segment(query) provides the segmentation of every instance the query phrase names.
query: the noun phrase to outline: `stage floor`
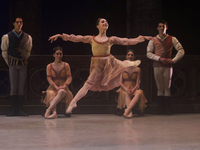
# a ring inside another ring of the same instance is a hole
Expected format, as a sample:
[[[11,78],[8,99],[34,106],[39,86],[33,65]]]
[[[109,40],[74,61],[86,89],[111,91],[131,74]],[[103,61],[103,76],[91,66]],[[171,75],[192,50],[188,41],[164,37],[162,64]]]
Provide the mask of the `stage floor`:
[[[170,116],[164,116],[146,115],[143,117],[135,117],[131,119],[128,119],[110,114],[73,114],[71,118],[65,118],[61,114],[58,119],[45,119],[41,116],[38,115],[26,117],[12,117],[0,116],[0,150],[200,150],[200,114],[177,114]]]

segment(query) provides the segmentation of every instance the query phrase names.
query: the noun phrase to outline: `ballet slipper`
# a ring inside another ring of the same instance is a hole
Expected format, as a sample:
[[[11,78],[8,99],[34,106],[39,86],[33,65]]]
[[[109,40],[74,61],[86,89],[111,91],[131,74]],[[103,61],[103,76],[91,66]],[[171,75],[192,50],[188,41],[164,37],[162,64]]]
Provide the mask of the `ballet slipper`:
[[[44,116],[46,118],[50,115],[50,111],[51,110],[47,109]]]
[[[133,116],[131,110],[125,109],[124,116],[126,118],[132,118]]]
[[[74,102],[72,101],[68,107],[66,111],[66,114],[71,114],[73,109],[77,107],[77,106],[76,102]]]
[[[57,114],[55,113],[53,113],[53,114],[45,118],[48,119],[56,119],[57,118]]]
[[[131,111],[128,116],[125,117],[129,119],[134,117],[133,116],[132,112]]]

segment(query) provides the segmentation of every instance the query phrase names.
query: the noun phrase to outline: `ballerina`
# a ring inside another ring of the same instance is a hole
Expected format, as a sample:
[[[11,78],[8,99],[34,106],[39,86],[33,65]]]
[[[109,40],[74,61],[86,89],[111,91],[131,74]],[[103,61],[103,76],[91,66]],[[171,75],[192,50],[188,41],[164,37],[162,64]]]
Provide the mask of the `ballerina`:
[[[144,95],[142,90],[140,89],[141,69],[138,67],[130,66],[132,67],[128,67],[122,74],[121,88],[120,88],[116,91],[119,92],[118,103],[117,109],[118,107],[121,111],[126,106],[127,108],[125,109],[124,116],[126,118],[133,118],[132,109],[138,101],[139,109],[141,112],[140,114],[142,115],[146,106],[146,104],[145,104],[147,101]],[[126,59],[130,61],[134,61],[135,57],[133,50],[128,50],[126,57]]]
[[[120,86],[121,80],[121,75],[122,73],[127,67],[132,66],[136,66],[141,63],[138,59],[138,61],[129,62],[131,61],[121,61],[117,59],[110,53],[111,47],[111,46],[115,44],[120,45],[136,45],[137,43],[144,42],[146,38],[148,41],[152,38],[148,36],[139,36],[136,38],[120,38],[115,36],[107,37],[106,34],[109,25],[106,19],[102,18],[99,18],[96,23],[96,25],[100,33],[96,36],[86,35],[88,36],[76,35],[72,35],[74,34],[69,35],[64,33],[62,34],[57,34],[53,36],[49,37],[49,41],[51,41],[51,43],[59,38],[61,38],[65,41],[77,42],[90,43],[92,47],[92,49],[93,57],[91,58],[90,73],[90,74],[87,80],[83,86],[78,92],[71,102],[66,112],[71,114],[73,109],[78,106],[76,105],[77,101],[87,94],[88,90],[95,91],[107,91],[119,86]],[[49,107],[52,109],[54,107],[53,105]]]
[[[73,97],[73,96],[71,92],[68,87],[72,80],[71,74],[71,70],[69,64],[65,62],[61,61],[61,60],[63,56],[63,51],[62,47],[58,46],[53,49],[53,55],[55,59],[54,62],[47,65],[47,70],[46,68],[47,75],[47,79],[50,85],[46,91],[46,96],[43,102],[48,106],[54,106],[53,108],[51,107],[47,109],[45,114],[45,118],[50,119],[56,119],[57,117],[56,106],[60,101],[66,103],[66,110]],[[52,110],[52,115],[50,115],[50,113]]]

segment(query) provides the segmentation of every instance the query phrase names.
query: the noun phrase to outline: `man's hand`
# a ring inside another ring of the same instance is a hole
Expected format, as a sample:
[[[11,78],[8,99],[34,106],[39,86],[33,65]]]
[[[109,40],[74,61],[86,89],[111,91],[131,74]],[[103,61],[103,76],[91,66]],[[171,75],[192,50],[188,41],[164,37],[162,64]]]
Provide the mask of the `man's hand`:
[[[159,60],[164,64],[166,65],[169,64],[173,64],[173,62],[171,58],[160,58]]]

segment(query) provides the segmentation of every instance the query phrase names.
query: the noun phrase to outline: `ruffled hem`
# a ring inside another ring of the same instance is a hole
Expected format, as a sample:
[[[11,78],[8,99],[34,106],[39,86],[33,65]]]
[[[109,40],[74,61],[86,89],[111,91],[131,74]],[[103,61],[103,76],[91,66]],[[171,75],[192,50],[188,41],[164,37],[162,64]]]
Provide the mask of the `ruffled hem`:
[[[121,61],[117,59],[112,55],[110,55],[106,57],[92,57],[91,60],[90,70],[90,74],[86,82],[92,86],[90,90],[93,91],[106,91],[114,89],[115,87],[119,87],[122,79],[121,77],[124,70],[129,67],[132,66],[133,66],[137,67],[140,63],[141,62],[140,60],[134,61]]]
[[[47,108],[49,106],[51,101],[54,99],[58,92],[54,90],[48,90],[47,88],[45,99],[44,97],[43,103],[46,104]],[[73,99],[73,95],[71,91],[70,90],[66,90],[66,94],[65,97],[62,98],[61,102],[66,104],[67,107],[72,100]]]
[[[117,108],[122,109],[126,107],[126,95],[127,95],[126,91],[125,91],[121,88],[119,88],[116,92],[120,93],[119,94],[117,101],[118,105],[117,104]],[[146,107],[147,100],[146,99],[142,90],[140,89],[138,90],[136,90],[133,95],[134,96],[136,94],[140,94],[140,98],[137,103],[138,103],[139,107],[139,109],[142,113]]]

